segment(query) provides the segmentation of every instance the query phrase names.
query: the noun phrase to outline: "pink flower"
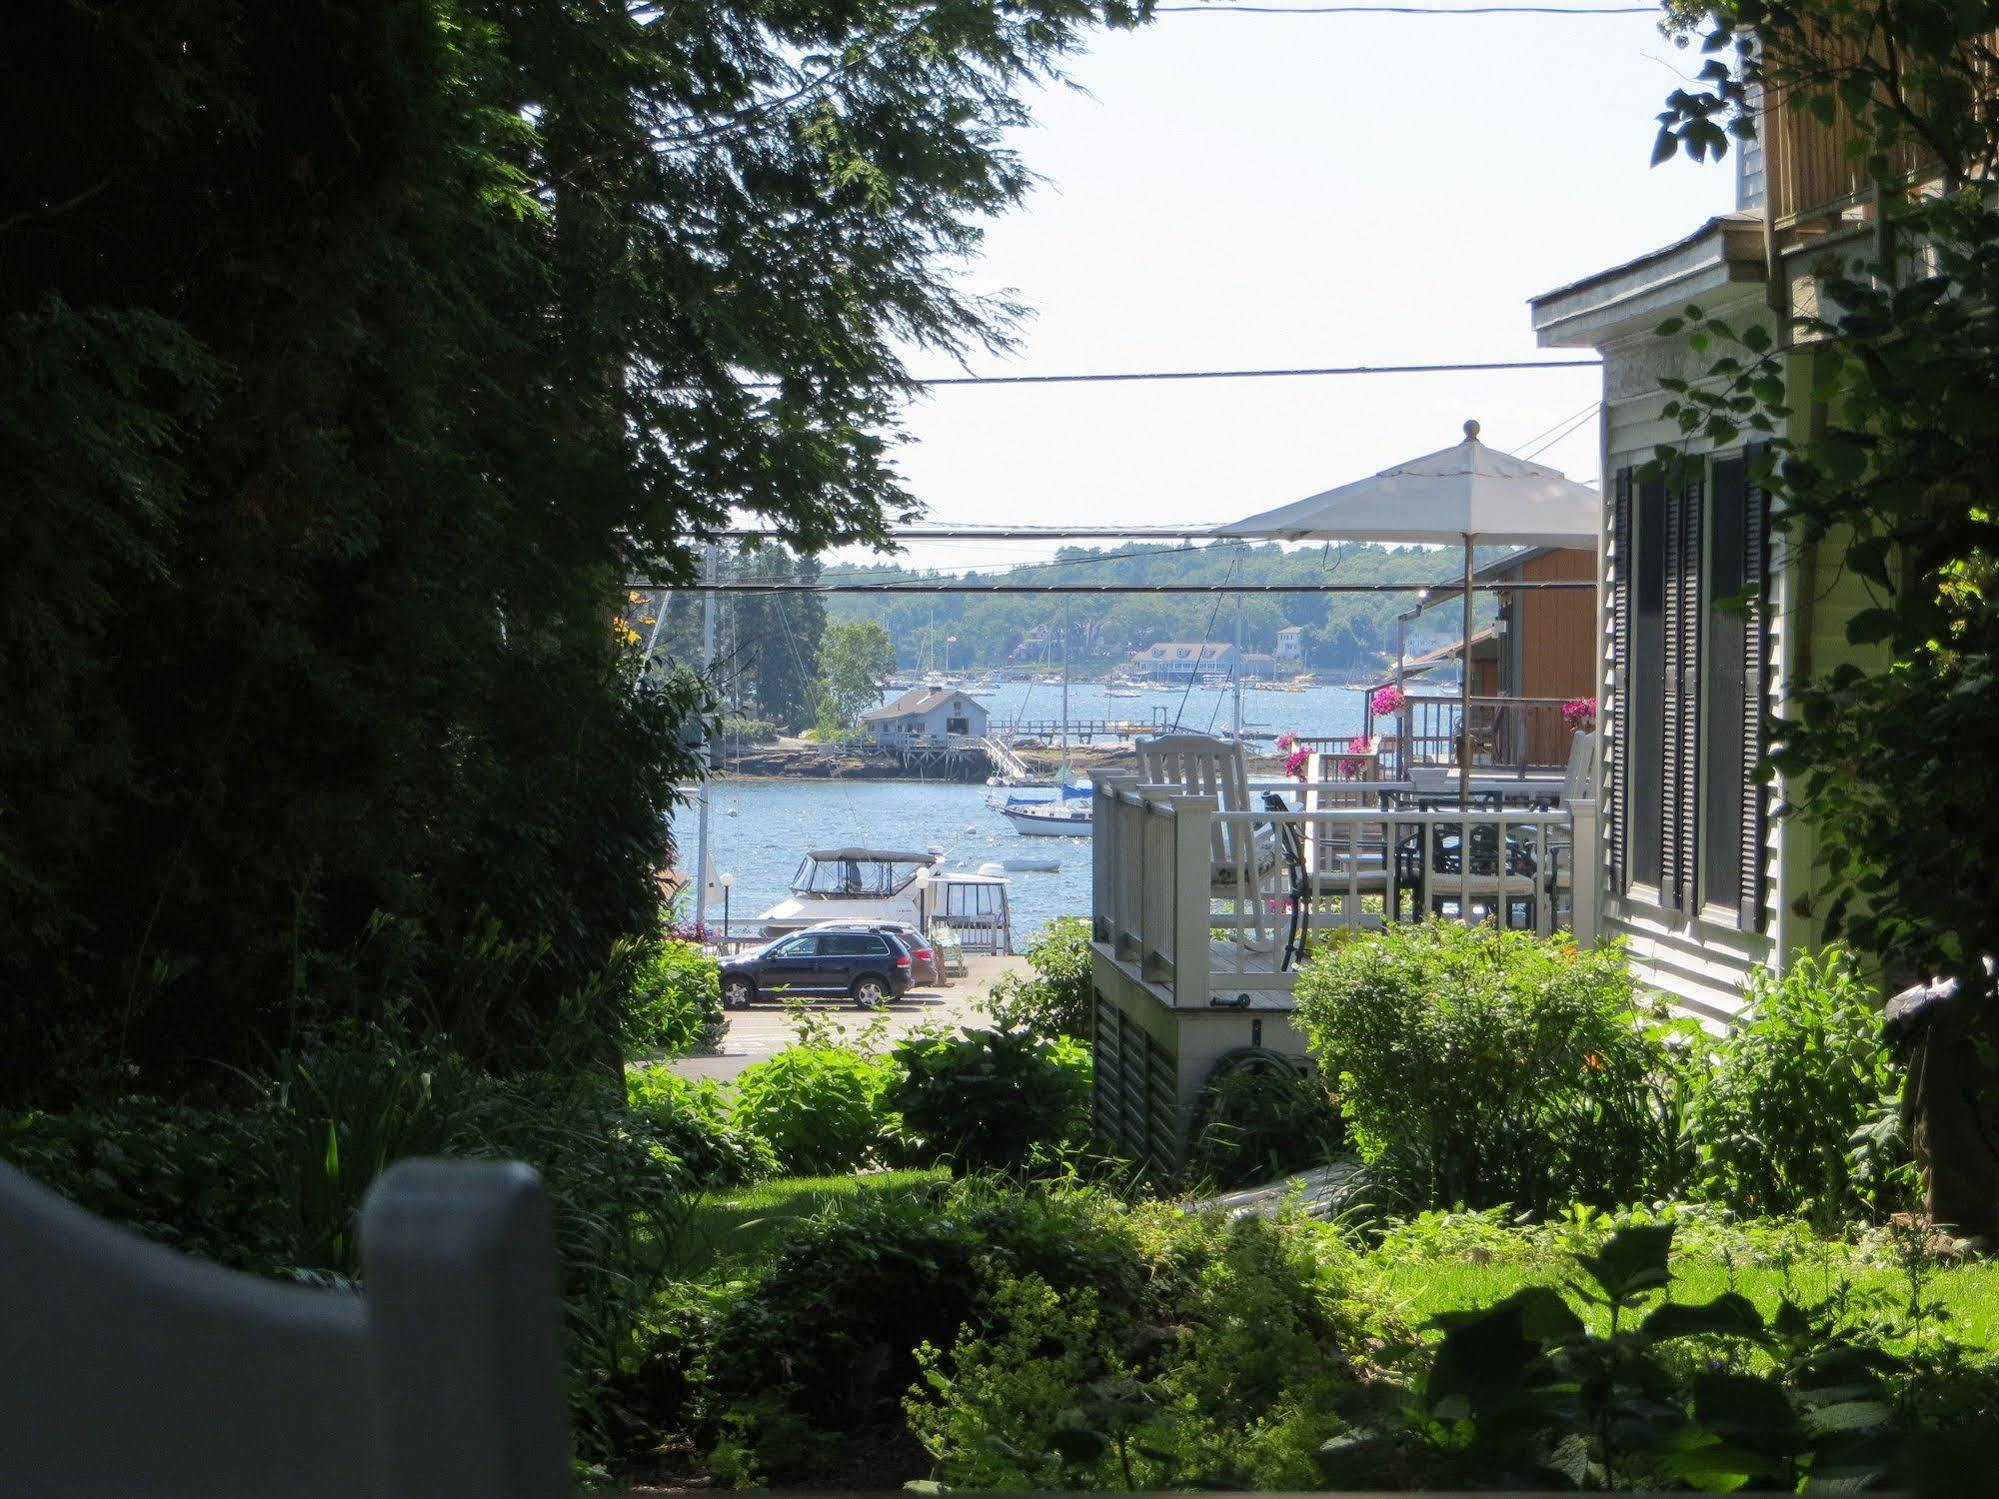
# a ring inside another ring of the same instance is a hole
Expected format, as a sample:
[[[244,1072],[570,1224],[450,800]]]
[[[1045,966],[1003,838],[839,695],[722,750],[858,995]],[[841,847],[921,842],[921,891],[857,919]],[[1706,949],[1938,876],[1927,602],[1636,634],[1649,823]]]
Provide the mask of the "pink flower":
[[[1300,779],[1304,777],[1311,753],[1303,747],[1291,749],[1286,759],[1285,768],[1287,774]]]
[[[1378,717],[1392,716],[1400,711],[1406,700],[1406,696],[1400,688],[1392,684],[1375,689],[1370,698],[1371,712]]]
[[[1282,750],[1289,751],[1296,747],[1298,743],[1298,736],[1293,732],[1287,731],[1276,737],[1276,747]]]
[[[1595,696],[1570,700],[1564,703],[1561,710],[1564,721],[1573,729],[1583,732],[1593,730],[1598,710],[1598,704]]]
[[[1342,779],[1358,779],[1365,771],[1366,759],[1342,758],[1339,763],[1339,771]],[[1367,735],[1356,735],[1350,739],[1347,749],[1356,755],[1363,756],[1371,755],[1374,747],[1373,742]]]

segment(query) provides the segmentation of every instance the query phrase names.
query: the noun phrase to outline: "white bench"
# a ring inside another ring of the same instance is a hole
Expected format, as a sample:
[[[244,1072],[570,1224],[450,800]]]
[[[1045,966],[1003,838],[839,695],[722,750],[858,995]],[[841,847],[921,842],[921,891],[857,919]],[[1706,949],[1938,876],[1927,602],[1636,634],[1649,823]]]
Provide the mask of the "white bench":
[[[560,1313],[548,1209],[537,1175],[525,1165],[415,1160],[393,1166],[369,1193],[361,1221],[364,1295],[287,1286],[195,1261],[103,1222],[0,1164],[0,1450],[0,1492],[12,1499],[551,1499],[570,1491],[567,1415],[560,1374]]]

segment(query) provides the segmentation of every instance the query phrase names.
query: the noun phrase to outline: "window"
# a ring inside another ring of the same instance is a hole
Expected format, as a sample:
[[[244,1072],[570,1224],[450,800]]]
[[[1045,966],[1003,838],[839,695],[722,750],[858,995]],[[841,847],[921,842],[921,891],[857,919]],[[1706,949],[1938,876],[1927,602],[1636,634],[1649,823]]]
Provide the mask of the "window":
[[[848,957],[863,956],[879,956],[887,953],[887,945],[879,936],[868,934],[831,934],[821,939],[823,955]]]
[[[968,735],[970,731],[969,720],[964,717],[953,717],[946,720],[946,733],[952,735]]]
[[[783,942],[771,951],[770,956],[784,958],[814,957],[820,953],[820,939],[815,936],[798,936]]]
[[[1622,894],[1635,885],[1667,908],[1691,912],[1720,905],[1747,931],[1763,926],[1765,792],[1753,773],[1762,751],[1766,644],[1763,629],[1767,544],[1763,495],[1751,482],[1749,455],[1732,454],[1711,459],[1707,476],[1671,490],[1661,483],[1636,484],[1629,469],[1616,476],[1610,581],[1613,681],[1606,811],[1613,887]]]
[[[1627,766],[1630,828],[1629,855],[1630,880],[1655,887],[1662,884],[1663,738],[1666,667],[1664,649],[1666,490],[1661,483],[1642,485],[1635,496],[1632,523],[1632,590],[1631,657],[1625,676],[1629,709]]]

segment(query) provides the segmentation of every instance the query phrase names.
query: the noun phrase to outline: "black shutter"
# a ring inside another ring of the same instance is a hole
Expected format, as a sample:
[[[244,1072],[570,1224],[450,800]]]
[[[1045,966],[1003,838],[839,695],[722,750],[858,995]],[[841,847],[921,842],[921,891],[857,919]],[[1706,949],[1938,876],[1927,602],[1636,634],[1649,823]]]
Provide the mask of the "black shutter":
[[[1698,845],[1699,702],[1698,695],[1701,624],[1701,556],[1704,485],[1698,480],[1667,496],[1664,631],[1664,726],[1660,888],[1664,906],[1685,911],[1693,905]]]
[[[1611,552],[1608,566],[1610,598],[1610,665],[1606,703],[1607,763],[1601,767],[1611,892],[1621,896],[1628,892],[1628,850],[1627,846],[1630,748],[1629,678],[1632,641],[1632,470],[1627,467],[1616,472],[1613,496]]]
[[[1769,787],[1755,772],[1765,750],[1764,720],[1769,699],[1770,653],[1768,646],[1769,508],[1767,491],[1753,476],[1766,448],[1757,444],[1748,450],[1751,479],[1745,494],[1744,575],[1749,603],[1745,617],[1743,679],[1745,696],[1742,727],[1741,883],[1738,922],[1740,930],[1762,932],[1766,925],[1765,877]]]

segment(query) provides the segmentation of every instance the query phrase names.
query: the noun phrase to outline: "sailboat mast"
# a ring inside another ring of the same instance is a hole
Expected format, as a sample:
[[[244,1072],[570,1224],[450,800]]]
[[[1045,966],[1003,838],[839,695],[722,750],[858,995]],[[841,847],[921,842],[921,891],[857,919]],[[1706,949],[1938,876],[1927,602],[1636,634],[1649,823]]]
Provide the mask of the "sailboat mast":
[[[1062,661],[1063,665],[1061,707],[1061,779],[1065,786],[1068,780],[1070,647],[1070,611],[1069,596],[1063,595],[1062,642]]]

